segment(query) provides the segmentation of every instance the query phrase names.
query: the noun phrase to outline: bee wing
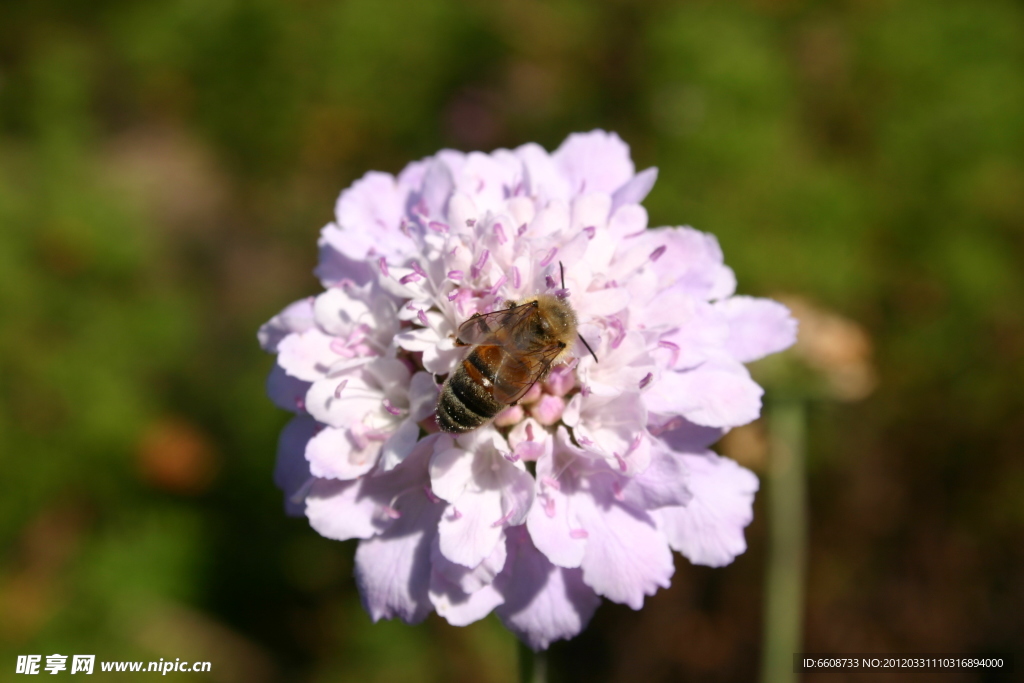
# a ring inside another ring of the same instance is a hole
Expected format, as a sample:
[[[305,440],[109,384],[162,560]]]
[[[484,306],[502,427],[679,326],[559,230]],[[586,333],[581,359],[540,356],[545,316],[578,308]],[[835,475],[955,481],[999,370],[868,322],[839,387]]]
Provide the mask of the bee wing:
[[[518,358],[507,354],[495,374],[495,380],[492,389],[492,395],[496,401],[506,404],[513,404],[523,397],[539,379],[545,375],[553,361],[563,349],[562,345],[552,344]]]
[[[511,333],[530,317],[536,310],[536,305],[533,302],[485,314],[475,315],[465,322],[459,327],[457,336],[458,340],[467,345],[474,345],[486,343],[500,333]]]

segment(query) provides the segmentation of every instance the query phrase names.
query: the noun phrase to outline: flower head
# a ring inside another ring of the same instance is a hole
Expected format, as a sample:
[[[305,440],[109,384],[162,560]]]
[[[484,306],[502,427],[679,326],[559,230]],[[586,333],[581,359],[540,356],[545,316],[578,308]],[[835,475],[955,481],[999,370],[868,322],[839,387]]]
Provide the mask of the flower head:
[[[289,306],[260,329],[260,343],[278,357],[267,383],[273,401],[296,414],[280,437],[276,478],[291,514],[305,514],[316,531],[333,539],[360,538],[355,571],[365,607],[372,617],[421,621],[432,610],[459,626],[496,612],[507,626],[535,650],[580,632],[603,597],[640,609],[645,597],[671,582],[674,549],[698,564],[725,565],[743,551],[757,480],[752,473],[707,449],[726,431],[759,416],[762,391],[742,365],[793,344],[796,326],[785,307],[773,301],[734,295],[735,279],[713,237],[687,227],[648,228],[642,201],[656,180],[655,168],[636,173],[626,145],[614,134],[596,131],[572,135],[552,154],[533,144],[486,154],[449,151],[409,165],[397,176],[371,172],[340,194],[335,221],[322,230],[318,270],[325,292]],[[578,341],[567,358],[496,419],[461,436],[439,433],[434,415],[440,380],[455,370],[467,352],[454,344],[456,331],[466,319],[545,292],[569,301],[593,355]]]

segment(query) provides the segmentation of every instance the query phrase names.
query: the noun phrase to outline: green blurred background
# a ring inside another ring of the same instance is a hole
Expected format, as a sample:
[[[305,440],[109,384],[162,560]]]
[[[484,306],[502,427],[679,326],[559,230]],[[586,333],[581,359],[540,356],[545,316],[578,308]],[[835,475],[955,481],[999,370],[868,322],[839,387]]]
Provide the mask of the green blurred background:
[[[285,518],[271,475],[278,431],[288,418],[264,397],[263,381],[272,361],[256,347],[255,329],[287,303],[314,293],[315,242],[339,191],[370,168],[391,172],[444,146],[484,150],[536,141],[552,150],[573,130],[614,129],[631,145],[638,167],[659,166],[660,180],[647,201],[653,224],[688,224],[717,234],[744,294],[796,297],[857,322],[853,355],[871,377],[853,401],[819,397],[808,402],[809,543],[804,650],[823,652],[1024,652],[1024,7],[1011,0],[751,0],[730,2],[475,0],[3,0],[0,11],[0,680],[13,679],[16,654],[96,654],[99,659],[197,659],[213,661],[213,674],[170,676],[199,681],[513,681],[516,669],[513,639],[493,619],[459,630],[433,616],[421,627],[368,622],[351,580],[353,545],[320,539],[303,520]],[[556,681],[753,681],[759,672],[767,540],[764,498],[759,495],[747,553],[726,569],[694,568],[679,556],[673,586],[651,598],[641,612],[605,603],[582,638],[552,648]],[[757,425],[722,448],[763,475],[766,455]],[[931,676],[936,680],[1001,680],[976,675]]]

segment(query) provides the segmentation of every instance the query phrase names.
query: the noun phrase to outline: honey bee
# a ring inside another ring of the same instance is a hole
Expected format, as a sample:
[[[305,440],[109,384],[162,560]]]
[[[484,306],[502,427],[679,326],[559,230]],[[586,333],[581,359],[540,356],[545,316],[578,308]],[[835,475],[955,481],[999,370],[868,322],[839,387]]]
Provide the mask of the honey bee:
[[[459,327],[455,345],[473,347],[465,358],[445,381],[437,403],[437,423],[444,432],[463,433],[478,428],[506,407],[517,403],[537,381],[544,380],[552,366],[564,361],[577,334],[577,321],[575,312],[565,299],[549,294],[541,294],[518,302],[508,302],[505,309],[486,314],[475,314]]]

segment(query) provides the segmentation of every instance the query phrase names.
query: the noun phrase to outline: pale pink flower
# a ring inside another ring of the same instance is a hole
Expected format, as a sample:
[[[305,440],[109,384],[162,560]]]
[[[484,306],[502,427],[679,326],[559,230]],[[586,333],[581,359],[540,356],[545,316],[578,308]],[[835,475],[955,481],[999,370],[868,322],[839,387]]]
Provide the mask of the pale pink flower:
[[[284,490],[289,514],[305,514],[316,531],[331,539],[360,538],[355,571],[365,607],[373,619],[397,617],[415,623],[434,610],[454,625],[469,624],[494,610],[511,630],[536,650],[583,630],[603,596],[639,610],[645,597],[671,582],[674,549],[695,563],[722,566],[743,552],[757,480],[752,473],[707,449],[727,430],[759,416],[762,392],[742,364],[788,347],[795,339],[796,326],[787,309],[774,301],[734,295],[735,279],[713,237],[687,227],[649,228],[641,202],[656,181],[655,168],[636,174],[627,146],[613,133],[573,134],[552,154],[533,144],[489,154],[446,151],[410,165],[397,176],[371,172],[340,194],[334,221],[321,232],[318,274],[326,289],[319,296],[292,304],[260,329],[260,342],[278,357],[267,384],[274,403],[297,414],[280,436],[275,482]],[[466,354],[452,342],[460,324],[473,315],[545,291],[568,299],[578,315],[581,331],[597,358],[577,342],[570,360],[492,422],[460,436],[438,434],[433,415],[441,377],[451,372]]]

